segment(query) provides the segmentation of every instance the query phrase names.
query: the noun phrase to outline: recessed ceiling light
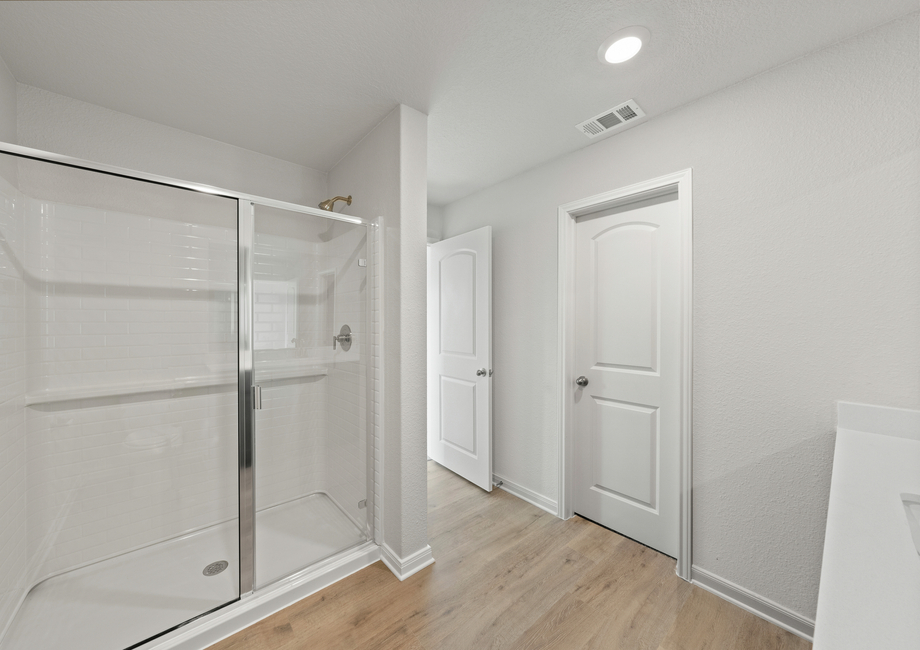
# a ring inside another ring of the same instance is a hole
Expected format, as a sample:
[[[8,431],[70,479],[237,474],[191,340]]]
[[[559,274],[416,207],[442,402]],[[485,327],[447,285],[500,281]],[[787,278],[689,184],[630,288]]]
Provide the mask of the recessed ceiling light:
[[[598,57],[601,62],[610,64],[621,63],[634,57],[650,38],[649,30],[640,26],[633,26],[618,31],[603,42],[598,51]]]

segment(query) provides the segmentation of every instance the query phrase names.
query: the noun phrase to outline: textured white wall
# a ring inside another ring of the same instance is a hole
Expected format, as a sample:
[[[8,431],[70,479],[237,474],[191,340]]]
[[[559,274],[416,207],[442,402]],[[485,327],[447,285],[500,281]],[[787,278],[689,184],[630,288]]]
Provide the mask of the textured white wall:
[[[384,495],[383,540],[397,555],[404,558],[427,546],[427,494],[425,460],[425,304],[426,165],[427,117],[410,108],[399,105],[329,172],[329,194],[354,195],[354,202],[346,212],[371,218],[381,216],[384,221],[383,243],[384,389],[383,491]]]
[[[552,499],[557,495],[557,431],[556,366],[557,332],[556,208],[563,203],[690,167],[694,176],[694,504],[693,560],[698,566],[806,616],[814,617],[835,429],[835,400],[920,408],[920,87],[917,14],[912,14],[711,95],[626,132],[445,206],[445,237],[491,224],[494,235],[495,472]]]
[[[326,198],[326,173],[282,160],[23,84],[17,84],[18,144],[39,149],[188,181],[198,182],[264,197],[314,206]]]
[[[398,288],[385,287],[388,292],[398,292],[400,303],[400,380],[401,410],[400,414],[401,470],[400,476],[402,501],[401,524],[402,537],[400,553],[403,559],[428,546],[427,523],[427,252],[426,244],[427,166],[427,115],[401,104],[400,112],[400,275]]]
[[[442,206],[427,204],[427,236],[429,241],[438,241],[442,239],[443,235],[443,216],[444,210]]]

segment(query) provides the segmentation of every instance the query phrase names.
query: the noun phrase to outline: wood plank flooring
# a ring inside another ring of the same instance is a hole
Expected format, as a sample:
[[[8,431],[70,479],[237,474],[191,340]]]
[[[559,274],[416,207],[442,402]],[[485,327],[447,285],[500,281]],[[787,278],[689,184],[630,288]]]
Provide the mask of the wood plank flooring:
[[[638,650],[803,650],[811,644],[676,577],[674,560],[580,518],[563,521],[498,489],[488,494],[429,461],[429,533],[436,563],[401,583],[379,562],[212,646],[212,650],[322,650],[547,649],[574,650],[584,648]]]

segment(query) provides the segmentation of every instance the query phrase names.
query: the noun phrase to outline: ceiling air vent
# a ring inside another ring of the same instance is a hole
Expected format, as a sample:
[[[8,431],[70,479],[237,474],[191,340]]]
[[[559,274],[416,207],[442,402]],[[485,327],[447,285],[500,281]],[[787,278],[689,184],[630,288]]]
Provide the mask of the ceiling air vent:
[[[622,104],[602,113],[576,126],[577,129],[592,139],[609,132],[621,130],[630,123],[640,121],[646,115],[634,100],[630,100]]]

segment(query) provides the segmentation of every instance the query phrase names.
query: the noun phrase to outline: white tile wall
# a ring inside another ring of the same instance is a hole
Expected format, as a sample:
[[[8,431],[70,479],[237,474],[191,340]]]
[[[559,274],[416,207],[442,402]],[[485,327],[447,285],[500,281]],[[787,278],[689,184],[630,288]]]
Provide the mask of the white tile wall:
[[[262,228],[270,228],[273,214],[262,214],[257,208],[254,253],[254,360],[262,375],[272,378],[272,366],[283,366],[299,359],[311,358],[318,365],[326,365],[318,346],[318,326],[313,308],[318,301],[316,275],[323,269],[321,257],[317,251],[319,244],[295,237],[266,233]],[[326,417],[325,376],[306,376],[274,380],[261,380],[263,408],[255,413],[256,462],[255,467],[257,508],[261,510],[323,489],[325,473],[324,456]],[[289,284],[295,292],[289,305],[278,294],[259,292],[261,282]],[[296,315],[293,335],[289,330],[284,315],[292,310]]]
[[[34,579],[237,516],[237,459],[236,394],[232,371],[236,361],[235,303],[236,265],[236,202],[213,197],[223,208],[224,225],[195,223],[195,215],[174,212],[156,216],[90,208],[34,199],[30,200],[29,260],[41,282],[29,296],[29,396],[91,387],[98,390],[166,380],[225,375],[222,386],[118,397],[102,397],[33,404],[27,411],[28,546]]]
[[[336,261],[336,292],[335,331],[347,323],[353,332],[353,346],[349,355],[338,355],[343,359],[333,364],[328,377],[327,397],[328,403],[327,422],[328,432],[325,463],[327,468],[326,491],[351,517],[363,525],[366,521],[367,511],[358,507],[358,502],[367,498],[367,454],[366,399],[367,367],[369,348],[367,321],[367,280],[369,267],[359,267],[359,259],[368,259],[367,230],[363,227],[342,228],[342,234],[327,243]]]
[[[254,256],[255,301],[254,328],[257,338],[255,356],[257,368],[288,364],[297,359],[327,367],[328,375],[261,382],[264,408],[256,413],[256,470],[257,508],[265,508],[313,492],[324,491],[363,527],[367,512],[357,506],[367,495],[367,438],[364,399],[367,360],[366,287],[368,268],[359,266],[358,259],[367,258],[366,229],[299,215],[290,223],[289,216],[257,208]],[[296,330],[292,341],[280,332],[288,332],[290,307],[273,288],[285,283],[296,288]],[[355,343],[349,351],[333,350],[331,337],[346,323],[351,327]],[[267,289],[260,296],[259,281]]]
[[[0,177],[0,321],[2,328],[0,339],[0,635],[6,627],[26,588],[26,485],[24,396],[26,381],[26,355],[25,340],[26,326],[25,296],[26,288],[23,265],[24,211],[22,194]]]

